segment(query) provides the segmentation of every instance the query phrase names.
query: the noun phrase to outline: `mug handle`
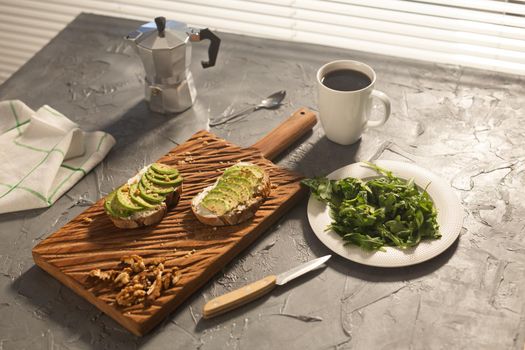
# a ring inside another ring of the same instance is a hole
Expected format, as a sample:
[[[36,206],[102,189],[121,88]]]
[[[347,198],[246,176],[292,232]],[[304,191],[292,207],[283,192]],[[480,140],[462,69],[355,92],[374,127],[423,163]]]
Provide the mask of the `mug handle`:
[[[385,112],[384,117],[378,120],[368,120],[367,123],[367,127],[377,127],[383,125],[388,119],[390,115],[391,109],[391,105],[389,97],[384,93],[378,90],[373,90],[371,95],[374,97],[378,98],[383,103],[385,110]]]

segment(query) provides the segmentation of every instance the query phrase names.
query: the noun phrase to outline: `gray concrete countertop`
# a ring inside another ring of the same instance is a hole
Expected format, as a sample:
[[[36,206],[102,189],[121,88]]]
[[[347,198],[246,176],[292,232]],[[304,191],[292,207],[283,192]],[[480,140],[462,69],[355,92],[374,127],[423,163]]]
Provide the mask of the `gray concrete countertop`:
[[[0,349],[338,349],[523,349],[525,338],[525,161],[525,78],[326,47],[261,39],[221,33],[222,45],[216,68],[202,70],[199,61],[205,58],[207,44],[195,44],[192,67],[199,95],[195,107],[173,118],[150,113],[143,100],[143,67],[137,57],[121,38],[140,24],[136,21],[82,14],[0,87],[0,99],[20,99],[35,109],[46,103],[68,116],[87,130],[108,130],[118,142],[106,159],[50,208],[0,215]],[[31,248],[132,175],[140,166],[150,163],[206,125],[208,119],[246,106],[279,89],[287,90],[286,104],[276,111],[258,111],[237,122],[210,130],[242,146],[250,146],[302,105],[316,109],[315,72],[324,62],[344,58],[361,60],[374,67],[378,75],[377,88],[392,97],[392,116],[385,126],[366,132],[359,144],[343,147],[326,140],[320,126],[278,160],[278,164],[309,176],[323,174],[359,160],[402,159],[429,169],[449,182],[463,204],[466,216],[460,238],[443,254],[427,262],[407,268],[386,269],[367,267],[334,256],[326,268],[273,291],[270,295],[221,317],[206,321],[199,319],[204,301],[272,273],[278,273],[310,259],[330,253],[314,236],[306,218],[306,201],[298,205],[150,334],[138,339],[33,264]]]

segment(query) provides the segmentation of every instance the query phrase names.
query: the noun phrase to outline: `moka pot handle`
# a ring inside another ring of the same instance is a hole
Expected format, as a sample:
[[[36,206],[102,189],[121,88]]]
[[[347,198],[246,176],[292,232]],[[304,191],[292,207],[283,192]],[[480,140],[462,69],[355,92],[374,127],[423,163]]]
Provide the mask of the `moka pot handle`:
[[[210,40],[208,51],[208,61],[201,61],[202,67],[205,68],[213,67],[215,65],[220,45],[221,39],[212,32],[207,28],[203,29],[192,29],[188,33],[191,42],[200,41],[206,39]]]

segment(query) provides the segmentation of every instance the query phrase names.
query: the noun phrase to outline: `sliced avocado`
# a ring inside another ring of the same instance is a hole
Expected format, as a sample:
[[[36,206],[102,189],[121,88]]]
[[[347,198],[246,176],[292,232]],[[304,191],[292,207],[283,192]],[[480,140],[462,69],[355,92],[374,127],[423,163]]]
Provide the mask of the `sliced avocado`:
[[[233,173],[237,173],[244,170],[248,171],[246,166],[240,166],[236,165],[228,168],[224,171],[223,176],[229,175],[229,174]]]
[[[233,182],[228,182],[227,178],[225,182],[222,178],[218,183],[216,187],[219,188],[225,189],[227,188],[237,193],[239,197],[239,201],[242,202],[246,201],[250,199],[251,195],[250,191],[243,185]]]
[[[260,181],[250,170],[245,167],[244,168],[240,168],[235,170],[230,171],[224,174],[223,177],[230,177],[234,176],[243,178],[249,181],[249,182],[252,187],[256,187],[259,183]]]
[[[208,193],[204,199],[209,198],[215,198],[224,200],[227,203],[228,209],[232,209],[238,205],[239,201],[234,198],[227,193],[220,189],[215,188],[208,192]]]
[[[146,189],[151,191],[152,192],[157,193],[162,195],[166,195],[174,191],[176,189],[172,186],[162,186],[152,183],[146,175],[148,174],[144,174],[141,178],[140,182],[143,186]]]
[[[228,208],[228,204],[221,198],[214,197],[206,198],[209,196],[205,196],[207,197],[203,199],[201,203],[202,206],[218,216],[222,215],[229,211],[232,208]]]
[[[132,201],[138,205],[140,205],[145,208],[153,209],[157,207],[157,205],[151,203],[144,199],[140,196],[140,191],[138,188],[138,184],[134,184],[130,185],[130,196]]]
[[[116,191],[114,191],[112,192],[106,196],[104,203],[104,208],[106,213],[112,216],[117,216],[116,213],[114,213],[111,207],[112,203],[113,200],[116,194]]]
[[[264,176],[264,172],[259,166],[255,165],[235,165],[225,170],[225,174],[229,172],[240,170],[244,170],[252,172],[257,178],[261,178]]]
[[[139,195],[141,197],[145,200],[151,203],[159,204],[164,201],[166,197],[165,196],[154,191],[150,188],[145,186],[144,185],[142,181],[138,183]]]
[[[138,211],[144,209],[144,207],[138,204],[134,203],[131,199],[130,193],[130,189],[128,184],[125,184],[117,189],[116,197],[115,198],[119,205],[128,210],[133,211]]]
[[[158,179],[161,180],[167,181],[172,180],[178,177],[179,175],[178,170],[176,173],[170,174],[163,174],[155,172],[151,167],[147,170],[147,172],[150,176]]]
[[[231,183],[236,184],[243,187],[245,191],[249,194],[250,198],[253,193],[253,187],[250,181],[241,176],[237,176],[233,174],[229,176],[222,177],[220,181],[228,183]]]
[[[219,182],[215,188],[214,190],[215,190],[219,191],[232,198],[236,201],[239,202],[243,202],[244,198],[241,192],[232,187],[229,183]]]
[[[113,192],[115,193],[113,198],[109,204],[110,214],[110,215],[123,218],[128,217],[133,214],[134,211],[129,210],[120,205],[119,201],[117,199],[117,189]]]
[[[264,170],[259,167],[259,166],[254,165],[252,166],[247,166],[247,167],[258,179],[262,179],[264,176]]]
[[[163,186],[170,186],[175,187],[181,184],[182,182],[182,177],[180,176],[174,179],[167,179],[162,180],[154,177],[149,174],[150,173],[146,173],[142,176],[145,177],[152,183],[156,185]]]
[[[231,172],[238,171],[240,169],[245,167],[246,166],[235,165],[233,166],[232,166],[226,169],[223,174],[227,174]]]
[[[178,170],[174,167],[161,163],[153,163],[150,168],[157,173],[162,174],[166,174],[168,175],[178,173]]]

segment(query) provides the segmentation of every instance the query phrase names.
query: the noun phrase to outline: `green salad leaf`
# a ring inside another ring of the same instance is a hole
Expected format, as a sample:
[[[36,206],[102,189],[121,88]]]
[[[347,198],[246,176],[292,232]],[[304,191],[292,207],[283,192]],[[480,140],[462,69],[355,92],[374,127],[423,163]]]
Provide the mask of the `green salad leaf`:
[[[366,182],[359,179],[349,177],[339,180],[332,180],[322,177],[318,177],[302,180],[303,184],[310,188],[312,194],[318,199],[329,205],[332,222],[326,230],[332,229],[342,237],[346,244],[353,244],[370,251],[385,250],[383,246],[394,246],[404,249],[415,246],[422,240],[429,239],[437,239],[441,237],[437,220],[437,212],[432,201],[425,188],[421,191],[412,180],[407,181],[395,176],[389,171],[371,163],[366,165],[376,171],[379,176]]]

